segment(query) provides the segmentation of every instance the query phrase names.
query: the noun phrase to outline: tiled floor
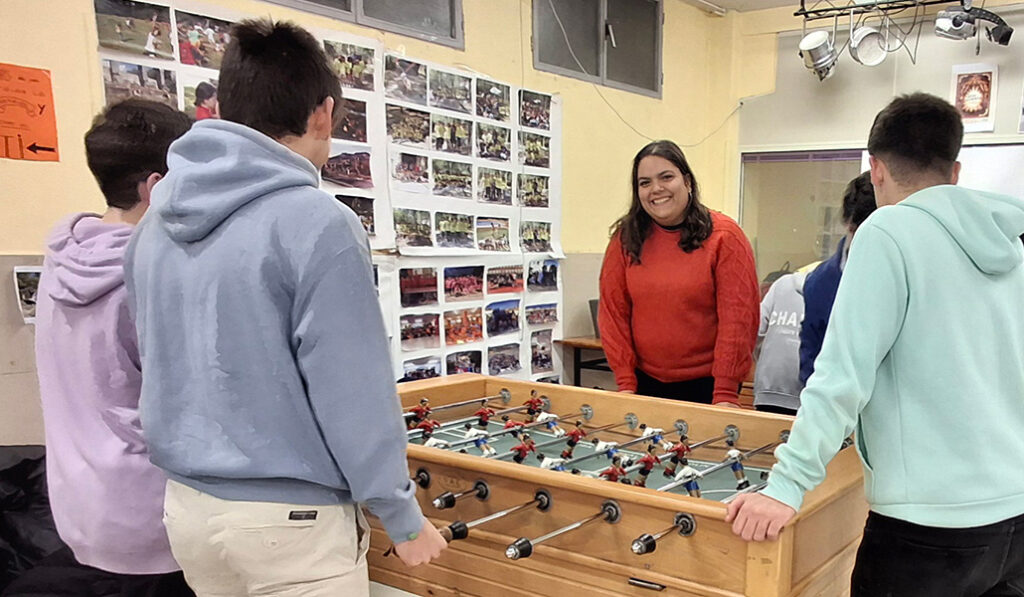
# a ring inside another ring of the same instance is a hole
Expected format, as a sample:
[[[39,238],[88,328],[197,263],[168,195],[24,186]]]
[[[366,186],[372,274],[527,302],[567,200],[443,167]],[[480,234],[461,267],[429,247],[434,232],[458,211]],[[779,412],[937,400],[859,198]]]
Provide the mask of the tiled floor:
[[[371,581],[370,586],[370,597],[417,597],[415,594],[406,592],[398,589],[377,583]]]

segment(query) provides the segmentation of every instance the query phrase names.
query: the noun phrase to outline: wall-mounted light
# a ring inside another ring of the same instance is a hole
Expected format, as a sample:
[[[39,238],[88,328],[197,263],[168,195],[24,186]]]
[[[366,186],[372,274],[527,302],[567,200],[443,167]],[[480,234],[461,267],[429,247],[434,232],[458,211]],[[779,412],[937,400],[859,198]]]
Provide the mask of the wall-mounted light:
[[[885,39],[879,30],[873,27],[862,26],[855,29],[851,35],[849,49],[851,57],[857,62],[865,66],[877,66],[885,60],[887,53]]]
[[[838,53],[835,48],[831,37],[828,32],[819,30],[811,32],[803,37],[799,44],[800,54],[803,58],[806,67],[814,72],[820,81],[830,77],[838,57]]]

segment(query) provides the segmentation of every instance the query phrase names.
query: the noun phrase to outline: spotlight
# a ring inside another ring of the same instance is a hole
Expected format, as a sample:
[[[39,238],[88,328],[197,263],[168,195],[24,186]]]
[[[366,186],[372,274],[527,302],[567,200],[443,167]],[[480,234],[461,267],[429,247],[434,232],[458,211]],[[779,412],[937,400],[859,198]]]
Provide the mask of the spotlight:
[[[830,76],[836,63],[838,56],[830,36],[826,31],[814,31],[804,36],[799,43],[799,52],[803,59],[806,67],[813,72],[822,81]]]
[[[858,27],[851,36],[849,49],[851,57],[857,62],[865,66],[877,66],[883,62],[887,54],[883,37],[877,29],[872,27]]]
[[[935,25],[935,32],[938,36],[955,40],[966,40],[975,36],[977,31],[977,21],[986,21],[994,24],[994,27],[986,28],[986,34],[990,41],[1005,46],[1009,44],[1014,30],[1001,17],[990,11],[979,8],[972,8],[970,1],[964,1],[962,8],[953,8],[940,11],[937,15]]]

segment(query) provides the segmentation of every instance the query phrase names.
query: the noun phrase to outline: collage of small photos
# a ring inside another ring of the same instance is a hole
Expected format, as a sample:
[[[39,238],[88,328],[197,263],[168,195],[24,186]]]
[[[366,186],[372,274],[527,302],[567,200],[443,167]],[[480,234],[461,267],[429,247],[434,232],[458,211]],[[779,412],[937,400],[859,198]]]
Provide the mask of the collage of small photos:
[[[329,160],[322,170],[322,189],[357,215],[369,235],[382,309],[391,337],[397,378],[414,379],[467,372],[558,382],[560,365],[551,344],[559,335],[560,183],[561,99],[478,75],[388,52],[380,41],[328,30],[309,29],[320,41],[342,87],[345,113],[334,129]],[[218,72],[234,22],[251,16],[190,0],[94,0],[105,102],[137,97],[167,103],[200,120],[219,117],[217,99]]]

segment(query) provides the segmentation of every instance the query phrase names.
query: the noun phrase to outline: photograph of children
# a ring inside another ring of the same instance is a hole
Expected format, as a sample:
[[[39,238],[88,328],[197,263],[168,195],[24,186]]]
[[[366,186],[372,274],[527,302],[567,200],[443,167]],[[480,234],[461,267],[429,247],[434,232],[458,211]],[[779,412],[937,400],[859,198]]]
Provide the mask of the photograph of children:
[[[472,121],[433,114],[431,116],[432,146],[434,150],[468,156],[472,155]]]
[[[475,342],[483,339],[483,318],[481,309],[479,307],[452,311],[446,311],[444,315],[445,333],[445,343],[449,346]]]
[[[463,373],[481,373],[482,355],[482,351],[464,351],[448,354],[446,357],[446,370],[448,375],[453,375]]]
[[[551,224],[547,222],[539,222],[523,221],[520,225],[520,238],[523,251],[528,252],[544,252],[552,250],[551,243]]]
[[[324,46],[325,52],[333,69],[343,87],[372,91],[374,87],[374,50],[356,45],[324,40]]]
[[[472,199],[472,164],[466,163],[435,159],[432,162],[433,184],[433,194],[441,196],[463,199]]]
[[[558,321],[557,312],[557,304],[553,303],[546,304],[530,305],[525,308],[527,323],[533,325],[555,323]]]
[[[545,259],[543,260],[534,260],[530,262],[527,283],[529,290],[534,291],[544,291],[557,290],[558,265],[558,261],[554,259]]]
[[[14,266],[14,283],[20,312],[26,324],[35,323],[37,295],[42,268],[38,266]]]
[[[478,116],[502,122],[508,122],[510,113],[510,88],[506,85],[484,79],[476,79],[476,112]]]
[[[428,162],[427,156],[403,153],[392,154],[392,167],[391,174],[394,188],[405,192],[424,193],[430,193]]]
[[[403,268],[399,270],[400,303],[402,307],[412,307],[424,305],[437,304],[438,298],[437,269],[430,267],[422,268]]]
[[[372,175],[370,165],[370,153],[366,151],[343,152],[329,158],[322,170],[322,177],[326,180],[344,187],[361,188],[365,189],[373,187]]]
[[[509,161],[511,156],[510,144],[511,136],[511,130],[504,127],[477,123],[476,145],[478,157],[505,162]]]
[[[401,347],[403,351],[411,351],[425,349],[440,348],[439,316],[436,312],[419,314],[404,315],[400,317],[400,333]]]
[[[507,205],[512,205],[512,173],[508,171],[479,167],[477,178],[477,194],[479,202]]]
[[[403,364],[404,377],[400,381],[410,381],[433,378],[441,376],[441,364],[440,357],[432,356],[425,357],[406,361]]]
[[[474,248],[473,225],[473,217],[469,215],[453,213],[437,212],[435,216],[435,222],[436,246],[448,248],[463,248],[470,249]]]
[[[550,110],[551,96],[530,91],[524,90],[520,90],[520,124],[523,126],[546,130],[550,130]]]
[[[150,100],[165,104],[177,109],[178,103],[176,75],[174,71],[105,59],[102,65],[106,104],[110,105],[131,98]]]
[[[488,348],[488,374],[493,375],[499,375],[519,371],[521,367],[519,356],[520,349],[518,343],[513,343]]]
[[[429,106],[443,108],[468,114],[472,114],[472,103],[471,78],[430,68],[429,81]]]
[[[487,294],[510,293],[520,292],[524,289],[523,274],[523,268],[520,264],[507,266],[489,267],[487,273]]]
[[[426,149],[428,145],[428,138],[430,134],[430,116],[428,112],[387,104],[386,109],[386,128],[389,142],[399,144]]]
[[[362,197],[338,194],[340,195],[335,195],[336,199],[351,209],[359,218],[364,228],[369,236],[375,236],[374,199],[371,197]]]
[[[531,361],[533,374],[541,373],[545,373],[553,371],[552,357],[552,330],[544,330],[531,333]]]
[[[489,337],[518,332],[520,328],[519,318],[520,302],[517,298],[503,301],[491,303],[486,306],[486,321],[487,333]]]
[[[219,106],[217,98],[217,81],[209,78],[194,85],[183,84],[183,92],[185,107],[184,111],[196,121],[208,119],[219,119]]]
[[[491,251],[510,252],[509,229],[509,220],[506,218],[493,218],[477,217],[476,230],[478,247],[480,250]]]
[[[555,375],[551,376],[540,377],[536,380],[537,382],[555,384],[560,384],[560,376]]]
[[[367,125],[366,102],[352,99],[342,98],[341,107],[344,111],[344,115],[334,127],[332,137],[337,139],[364,143],[367,142]]]
[[[549,192],[548,177],[544,176],[527,174],[518,174],[518,195],[520,204],[526,207],[540,207],[545,208],[549,206]]]
[[[116,50],[156,58],[174,60],[171,30],[170,11],[168,7],[129,0],[94,0],[98,36],[100,46]]]
[[[419,247],[432,246],[430,213],[427,211],[397,208],[393,212],[393,216],[396,234],[396,243],[399,248],[408,247]]]
[[[397,99],[419,104],[426,105],[427,81],[427,69],[426,65],[403,59],[388,54],[385,58],[385,66],[384,81],[386,97]]]
[[[174,14],[177,36],[179,59],[182,64],[199,66],[219,70],[225,49],[231,41],[230,30],[232,23],[214,18],[183,12],[175,9]]]
[[[453,302],[479,300],[483,297],[484,266],[465,266],[463,267],[448,267],[444,269],[444,294],[446,302]]]
[[[520,163],[529,166],[544,168],[550,167],[550,138],[546,136],[537,134],[519,131],[520,159]]]

